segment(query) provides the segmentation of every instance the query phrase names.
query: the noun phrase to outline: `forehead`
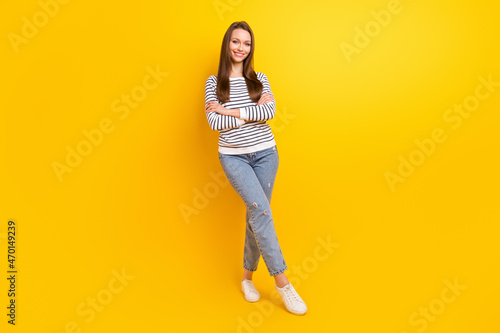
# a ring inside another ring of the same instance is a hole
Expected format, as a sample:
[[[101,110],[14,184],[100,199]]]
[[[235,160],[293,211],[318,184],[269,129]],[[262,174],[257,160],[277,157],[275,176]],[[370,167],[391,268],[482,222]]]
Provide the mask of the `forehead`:
[[[234,29],[232,33],[231,38],[236,38],[240,40],[245,42],[246,41],[250,42],[251,40],[251,36],[249,32],[245,30],[241,29]]]

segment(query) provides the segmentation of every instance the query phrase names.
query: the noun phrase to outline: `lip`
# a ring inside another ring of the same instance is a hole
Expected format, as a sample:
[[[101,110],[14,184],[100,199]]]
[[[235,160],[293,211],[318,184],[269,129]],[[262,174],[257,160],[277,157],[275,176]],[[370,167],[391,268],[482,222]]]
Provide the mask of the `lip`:
[[[239,57],[243,57],[244,55],[244,53],[242,53],[234,52],[235,55]]]

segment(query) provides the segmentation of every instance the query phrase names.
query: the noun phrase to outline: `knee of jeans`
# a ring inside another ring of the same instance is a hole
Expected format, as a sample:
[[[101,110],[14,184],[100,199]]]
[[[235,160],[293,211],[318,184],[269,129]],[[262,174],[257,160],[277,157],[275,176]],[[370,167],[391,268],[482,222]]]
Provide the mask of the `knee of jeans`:
[[[271,214],[270,209],[267,205],[259,204],[256,202],[252,202],[251,210],[252,209],[256,214],[261,213],[265,215],[269,215]]]

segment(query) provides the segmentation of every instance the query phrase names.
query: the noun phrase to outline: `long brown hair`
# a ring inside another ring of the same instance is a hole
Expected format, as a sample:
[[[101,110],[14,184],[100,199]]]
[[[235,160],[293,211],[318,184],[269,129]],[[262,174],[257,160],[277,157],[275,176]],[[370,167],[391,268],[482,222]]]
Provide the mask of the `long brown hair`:
[[[251,39],[251,48],[249,54],[243,61],[243,76],[245,79],[250,99],[255,102],[258,102],[263,90],[263,86],[261,82],[258,78],[253,68],[253,58],[255,43],[253,32],[249,25],[244,21],[238,21],[231,24],[225,33],[222,44],[217,79],[217,84],[216,93],[217,97],[222,104],[230,100],[230,83],[229,77],[232,66],[231,56],[230,54],[229,45],[233,30],[238,29],[243,29],[249,32]]]

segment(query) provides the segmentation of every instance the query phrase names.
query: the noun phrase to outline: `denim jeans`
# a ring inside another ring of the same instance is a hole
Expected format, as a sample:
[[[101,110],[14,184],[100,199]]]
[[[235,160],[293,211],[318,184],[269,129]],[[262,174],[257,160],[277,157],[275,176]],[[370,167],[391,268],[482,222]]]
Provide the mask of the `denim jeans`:
[[[271,277],[284,272],[287,268],[277,237],[274,225],[270,204],[273,187],[279,163],[278,148],[274,146],[252,153],[233,155],[219,153],[219,159],[223,169],[231,185],[242,199],[246,207],[246,224],[243,265],[246,270],[253,271],[257,270],[259,259],[261,254]]]

